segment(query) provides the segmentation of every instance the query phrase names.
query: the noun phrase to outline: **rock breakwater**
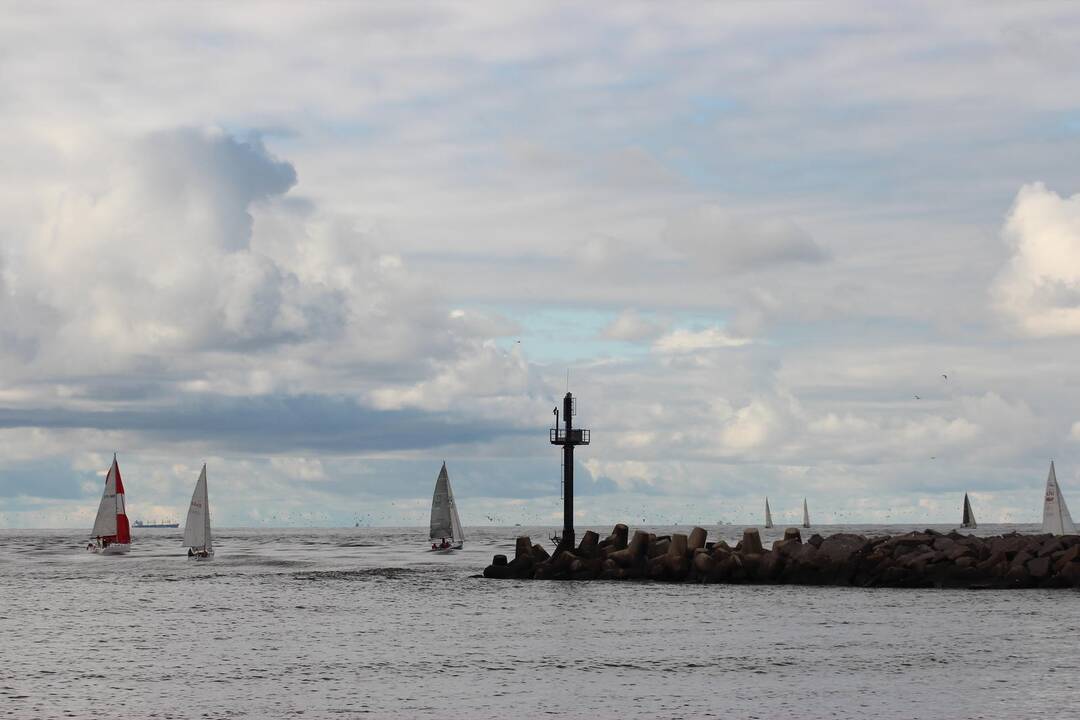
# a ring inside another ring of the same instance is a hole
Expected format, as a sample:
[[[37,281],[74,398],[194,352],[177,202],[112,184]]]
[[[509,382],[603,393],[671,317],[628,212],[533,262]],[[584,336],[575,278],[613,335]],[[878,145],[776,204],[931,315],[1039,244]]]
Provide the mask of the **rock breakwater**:
[[[577,550],[559,552],[554,558],[527,537],[518,537],[513,560],[498,554],[484,572],[486,578],[573,580],[646,580],[675,582],[825,585],[914,588],[936,587],[983,588],[1080,587],[1080,536],[1026,535],[1017,534],[983,537],[929,530],[896,536],[873,537],[844,533],[824,537],[815,534],[804,542],[798,528],[788,528],[783,538],[764,549],[757,528],[746,529],[740,542],[731,548],[725,541],[708,542],[706,530],[697,526],[690,533],[661,536],[636,530],[631,537],[627,525],[617,524],[608,538],[601,539],[595,531],[585,531]]]

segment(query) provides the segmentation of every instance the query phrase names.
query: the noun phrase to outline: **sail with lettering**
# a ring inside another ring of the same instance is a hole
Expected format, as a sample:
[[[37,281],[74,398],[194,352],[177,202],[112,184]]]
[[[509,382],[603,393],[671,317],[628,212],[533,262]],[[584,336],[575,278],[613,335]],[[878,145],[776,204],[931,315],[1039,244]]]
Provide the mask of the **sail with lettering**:
[[[1077,532],[1064,498],[1061,493],[1057,480],[1053,461],[1051,461],[1046,487],[1044,501],[1044,511],[1042,527],[1042,532],[1057,535],[1071,535]]]
[[[124,554],[129,552],[131,542],[129,522],[126,513],[124,488],[115,453],[114,458],[106,477],[104,490],[91,535],[97,542],[88,547],[93,551],[109,555]]]
[[[810,522],[807,503],[804,497],[803,512],[803,519],[802,528],[811,528]]]
[[[214,553],[210,521],[206,468],[204,464],[196,484],[189,507],[184,532],[183,545],[189,547],[189,556],[198,559],[210,559]]]
[[[445,551],[463,548],[464,535],[453,494],[445,462],[437,478],[434,492],[430,519],[429,536],[433,542],[432,549]]]
[[[963,510],[961,527],[974,529],[978,527],[971,506],[968,494],[965,492],[963,503]]]
[[[770,508],[767,496],[765,502],[765,528],[773,528],[773,523]]]

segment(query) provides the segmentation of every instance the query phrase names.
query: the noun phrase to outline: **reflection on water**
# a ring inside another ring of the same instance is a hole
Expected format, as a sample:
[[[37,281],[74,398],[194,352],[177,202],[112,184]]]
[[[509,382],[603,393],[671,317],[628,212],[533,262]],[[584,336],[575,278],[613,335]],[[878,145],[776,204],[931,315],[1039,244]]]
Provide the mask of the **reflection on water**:
[[[1080,593],[1072,591],[965,591],[489,581],[475,577],[497,552],[513,553],[513,536],[527,533],[537,542],[552,534],[552,528],[474,529],[465,550],[449,555],[428,553],[421,529],[223,530],[215,535],[216,557],[212,562],[188,562],[180,545],[181,530],[136,530],[131,555],[105,558],[84,552],[85,533],[72,531],[0,531],[0,626],[5,662],[0,665],[0,717],[188,718],[511,717],[737,717],[864,718],[1057,716],[1079,698]],[[710,528],[710,539],[738,540],[741,527]],[[885,527],[844,527],[849,530],[885,532]],[[983,526],[978,534],[997,534],[1003,527]],[[765,541],[782,536],[783,528],[774,528]]]

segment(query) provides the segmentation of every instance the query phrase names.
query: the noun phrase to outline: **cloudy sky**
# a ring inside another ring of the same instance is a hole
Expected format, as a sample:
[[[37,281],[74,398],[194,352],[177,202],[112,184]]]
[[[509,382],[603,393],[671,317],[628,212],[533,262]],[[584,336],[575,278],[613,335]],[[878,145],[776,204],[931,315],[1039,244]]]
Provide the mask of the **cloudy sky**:
[[[766,494],[780,519],[793,519],[804,495],[821,522],[954,522],[968,490],[980,521],[1037,521],[1048,460],[1055,457],[1065,496],[1080,504],[1080,23],[1075,4],[613,4],[505,3],[111,4],[111,11],[36,2],[6,7],[0,33],[0,527],[89,527],[112,452],[118,452],[133,518],[180,518],[204,461],[218,525],[424,524],[440,462],[447,460],[465,525],[557,522],[560,455],[546,443],[552,410],[569,383],[594,442],[578,456],[580,522],[757,522]]]

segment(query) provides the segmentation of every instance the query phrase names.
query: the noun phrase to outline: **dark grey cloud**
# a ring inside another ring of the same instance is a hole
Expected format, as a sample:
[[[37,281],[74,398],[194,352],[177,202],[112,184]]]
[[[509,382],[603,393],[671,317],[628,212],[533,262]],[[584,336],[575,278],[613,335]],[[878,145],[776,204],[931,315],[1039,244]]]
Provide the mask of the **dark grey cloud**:
[[[212,396],[180,398],[176,403],[157,407],[142,406],[115,410],[88,410],[64,408],[0,408],[0,428],[91,429],[110,431],[134,431],[150,442],[205,441],[227,452],[272,453],[314,451],[341,453],[432,449],[444,446],[483,442],[504,436],[520,434],[520,430],[445,413],[431,413],[413,409],[381,411],[367,408],[349,399],[310,395],[239,397]]]
[[[257,135],[243,141],[222,131],[210,132],[197,128],[181,128],[151,133],[139,142],[134,151],[150,160],[136,165],[147,190],[158,196],[172,198],[181,213],[192,199],[201,203],[209,198],[214,208],[212,229],[216,230],[224,247],[230,251],[246,249],[251,241],[253,219],[249,211],[251,204],[284,194],[297,183],[297,173],[292,165],[271,155]]]

